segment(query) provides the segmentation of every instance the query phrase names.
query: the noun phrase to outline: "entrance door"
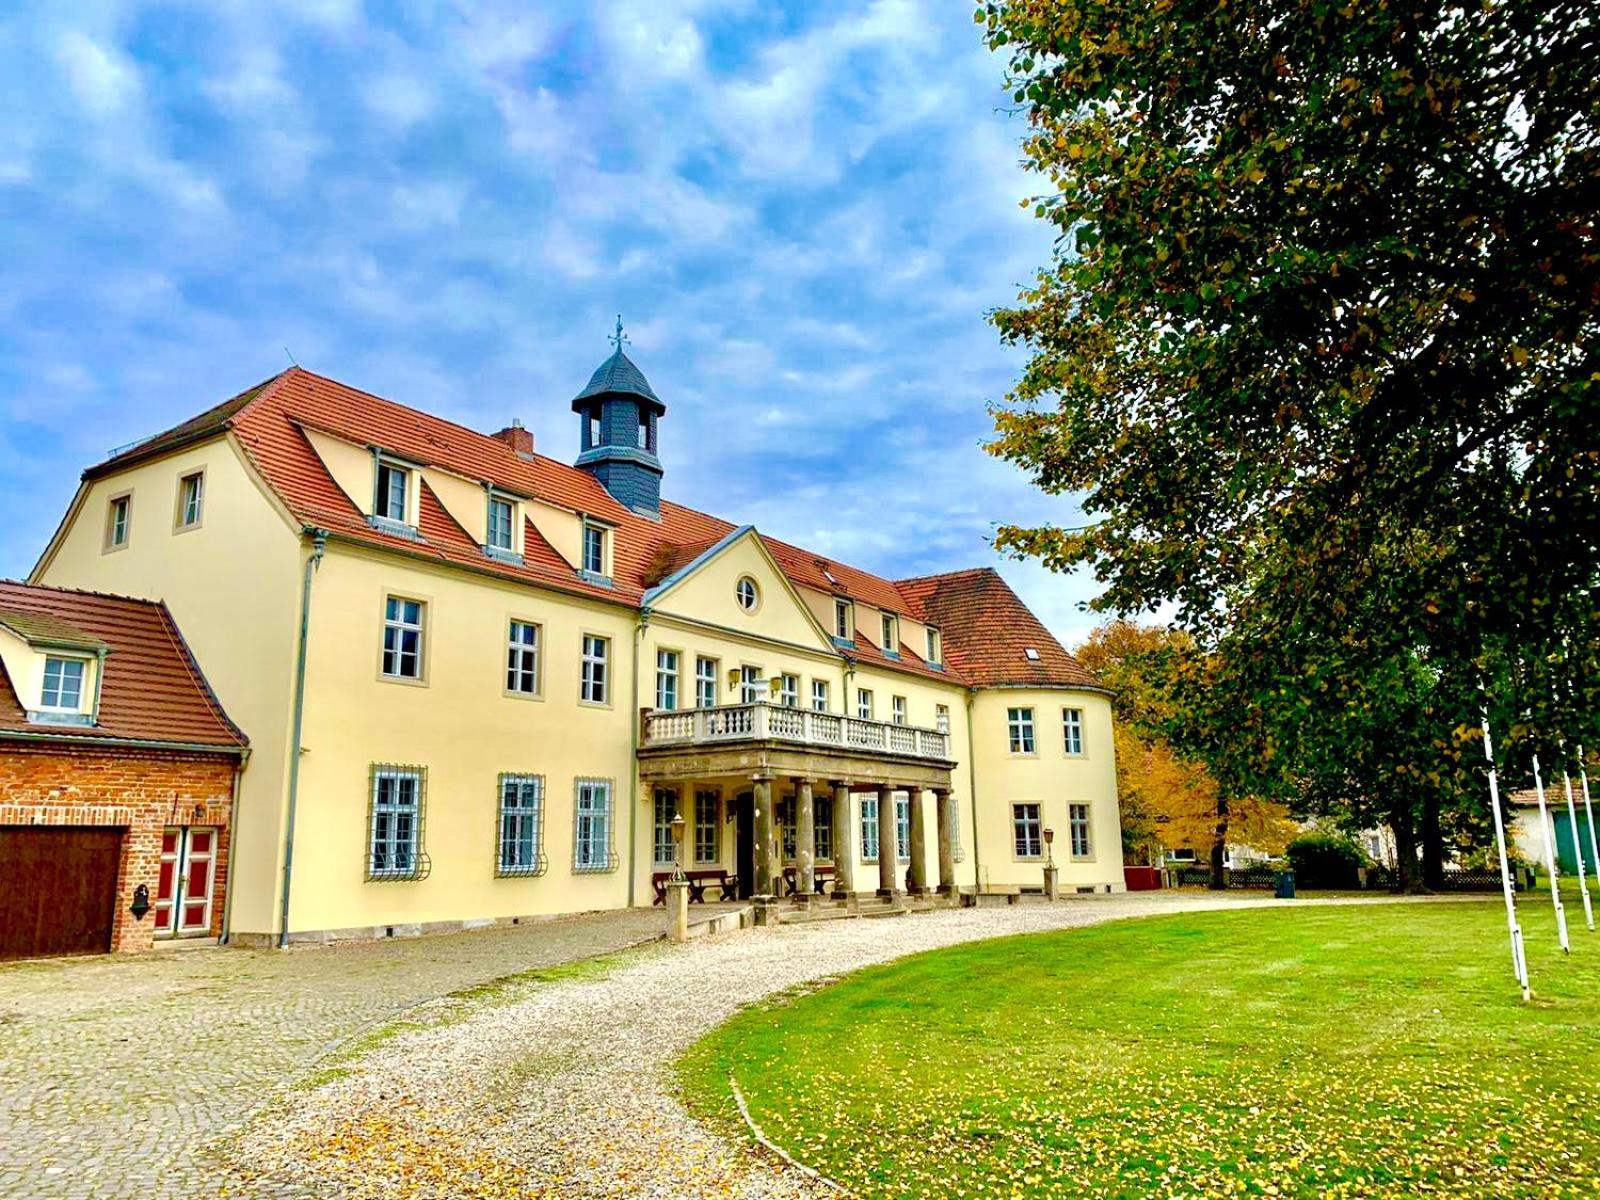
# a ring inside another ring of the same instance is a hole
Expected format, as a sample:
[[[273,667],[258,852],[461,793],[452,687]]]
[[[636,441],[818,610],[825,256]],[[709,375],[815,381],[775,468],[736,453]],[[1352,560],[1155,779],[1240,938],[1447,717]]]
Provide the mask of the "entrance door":
[[[168,827],[164,832],[155,913],[155,933],[159,937],[208,935],[211,925],[216,829],[212,827]]]
[[[108,952],[111,944],[123,832],[120,828],[36,827],[0,827],[0,955],[0,959],[36,956]]]
[[[734,800],[736,852],[736,867],[738,878],[738,899],[749,899],[754,893],[755,858],[754,835],[754,793],[746,791],[737,795]]]

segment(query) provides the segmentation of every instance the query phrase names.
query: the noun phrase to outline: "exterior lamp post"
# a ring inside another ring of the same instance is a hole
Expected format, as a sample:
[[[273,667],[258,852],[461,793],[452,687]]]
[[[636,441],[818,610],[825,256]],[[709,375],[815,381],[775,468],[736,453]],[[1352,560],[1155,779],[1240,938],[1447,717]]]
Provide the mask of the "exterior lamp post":
[[[674,847],[674,869],[672,881],[677,882],[686,881],[682,865],[682,848],[686,827],[686,821],[681,813],[676,813],[670,824],[671,834]]]
[[[1044,893],[1046,900],[1054,902],[1058,896],[1058,870],[1053,861],[1053,848],[1054,832],[1052,828],[1047,827],[1042,830],[1042,834],[1046,849],[1046,862],[1043,869],[1044,881]]]
[[[688,939],[688,896],[689,884],[683,870],[681,849],[686,823],[682,813],[676,813],[670,824],[674,848],[674,868],[672,876],[666,886],[666,903],[669,939],[677,943]]]

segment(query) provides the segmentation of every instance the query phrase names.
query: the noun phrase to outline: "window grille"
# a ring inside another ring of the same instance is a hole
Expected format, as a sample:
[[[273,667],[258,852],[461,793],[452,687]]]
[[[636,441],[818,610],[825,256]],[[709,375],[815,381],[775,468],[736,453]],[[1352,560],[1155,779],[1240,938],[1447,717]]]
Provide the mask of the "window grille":
[[[574,844],[574,871],[578,873],[608,872],[617,869],[618,859],[614,847],[614,823],[613,782],[607,779],[578,779],[575,783]]]
[[[426,768],[392,764],[375,764],[371,768],[369,786],[369,833],[366,877],[368,881],[423,880],[431,872],[431,863],[424,847]]]
[[[695,862],[701,864],[717,863],[720,858],[720,823],[718,818],[720,795],[716,790],[704,789],[696,791],[695,812],[695,843],[694,848]]]
[[[1040,815],[1040,806],[1036,803],[1013,804],[1014,844],[1014,854],[1019,859],[1043,857]]]
[[[499,818],[496,874],[503,877],[532,877],[545,874],[548,865],[543,842],[544,776],[503,773],[499,777]]]

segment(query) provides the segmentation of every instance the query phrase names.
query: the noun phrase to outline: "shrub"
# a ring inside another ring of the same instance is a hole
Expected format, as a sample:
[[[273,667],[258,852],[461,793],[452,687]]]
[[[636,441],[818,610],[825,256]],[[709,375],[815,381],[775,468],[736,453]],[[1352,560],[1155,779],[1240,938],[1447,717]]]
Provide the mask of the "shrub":
[[[1304,834],[1291,842],[1287,848],[1287,859],[1296,876],[1296,886],[1310,888],[1354,888],[1358,886],[1357,869],[1368,864],[1366,856],[1357,844],[1343,835],[1324,832]]]

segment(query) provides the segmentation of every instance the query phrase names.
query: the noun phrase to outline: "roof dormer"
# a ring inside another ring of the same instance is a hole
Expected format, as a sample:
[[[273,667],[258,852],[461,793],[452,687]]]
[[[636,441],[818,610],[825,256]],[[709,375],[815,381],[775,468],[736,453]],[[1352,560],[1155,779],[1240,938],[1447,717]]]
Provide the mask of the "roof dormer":
[[[105,642],[52,615],[0,609],[0,660],[30,724],[91,726],[95,725],[105,658],[109,648]]]

